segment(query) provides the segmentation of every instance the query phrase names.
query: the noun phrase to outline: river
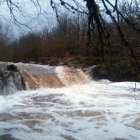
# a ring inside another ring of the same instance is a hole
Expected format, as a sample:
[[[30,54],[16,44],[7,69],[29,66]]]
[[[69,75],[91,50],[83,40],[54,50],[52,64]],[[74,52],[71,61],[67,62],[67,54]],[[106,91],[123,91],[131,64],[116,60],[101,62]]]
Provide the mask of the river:
[[[139,91],[140,84],[138,83],[126,82],[114,83],[107,80],[101,80],[97,81],[86,79],[84,83],[78,81],[74,82],[67,82],[70,81],[62,76],[66,75],[66,71],[62,70],[62,67],[57,67],[53,68],[47,66],[51,72],[56,73],[61,81],[62,82],[61,87],[57,86],[39,87],[35,89],[29,89],[25,91],[17,91],[13,94],[2,96],[0,96],[0,140],[140,140],[140,89]],[[54,76],[52,73],[48,73],[49,77]],[[20,64],[19,68],[23,70],[23,66]],[[134,93],[135,83],[137,87]],[[30,70],[28,66],[28,73]],[[44,66],[42,66],[44,70]],[[40,69],[38,71],[42,71]],[[32,71],[33,73],[36,71]]]

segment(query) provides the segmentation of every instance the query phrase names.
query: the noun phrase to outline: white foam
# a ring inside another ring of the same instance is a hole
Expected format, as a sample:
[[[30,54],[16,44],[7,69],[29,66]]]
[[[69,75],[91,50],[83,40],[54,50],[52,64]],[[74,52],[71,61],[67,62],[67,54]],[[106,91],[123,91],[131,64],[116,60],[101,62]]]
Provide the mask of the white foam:
[[[90,83],[91,80],[88,75],[87,75],[81,70],[80,69],[78,70],[67,67],[61,66],[59,66],[55,68],[55,72],[56,72],[60,80],[65,86],[69,86],[77,84],[83,84]]]
[[[53,74],[55,70],[55,66],[44,65],[36,64],[21,63],[17,63],[14,65],[18,66],[18,69],[22,71],[25,71],[33,75],[40,74]]]
[[[138,93],[136,96],[136,101],[134,98],[133,93],[130,89],[134,88],[133,83],[128,82],[118,83],[114,83],[107,81],[94,81],[89,84],[81,85],[75,85],[67,87],[61,88],[41,88],[33,91],[31,90],[19,92],[13,95],[5,96],[6,97],[0,96],[0,135],[8,134],[15,138],[22,140],[62,140],[66,139],[87,140],[95,139],[96,140],[112,140],[116,138],[130,140],[139,140],[140,136],[140,98]]]

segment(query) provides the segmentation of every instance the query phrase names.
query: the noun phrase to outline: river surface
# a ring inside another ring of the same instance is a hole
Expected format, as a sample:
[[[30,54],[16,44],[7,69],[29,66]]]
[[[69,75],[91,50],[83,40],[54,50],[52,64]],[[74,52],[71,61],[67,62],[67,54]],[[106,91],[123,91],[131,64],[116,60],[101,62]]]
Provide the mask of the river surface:
[[[135,83],[125,82],[117,83],[113,83],[107,80],[102,80],[98,81],[90,81],[89,83],[68,85],[66,87],[56,88],[39,88],[35,90],[18,91],[14,94],[9,95],[5,96],[0,96],[0,140],[140,140],[140,89],[139,91],[140,84],[136,84],[137,88],[134,93]]]

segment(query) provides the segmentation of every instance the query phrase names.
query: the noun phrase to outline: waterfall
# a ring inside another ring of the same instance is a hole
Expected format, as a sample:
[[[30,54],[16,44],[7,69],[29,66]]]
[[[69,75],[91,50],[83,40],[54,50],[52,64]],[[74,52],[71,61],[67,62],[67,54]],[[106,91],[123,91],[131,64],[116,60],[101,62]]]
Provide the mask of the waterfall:
[[[32,89],[36,89],[41,87],[50,88],[61,88],[67,86],[69,86],[75,84],[82,84],[89,83],[89,78],[87,75],[86,76],[82,70],[79,70],[63,66],[55,66],[43,65],[35,64],[15,63],[7,63],[1,62],[0,65],[0,95],[5,95],[13,93],[18,90]]]
[[[46,65],[28,64],[18,63],[16,65],[18,69],[21,73],[24,78],[30,89],[34,89],[42,87],[57,88],[59,88],[72,85],[75,84],[84,84],[89,82],[90,81],[87,75],[85,75],[83,71],[63,66],[52,66]]]
[[[112,82],[104,79],[97,81],[92,80],[79,69],[75,69],[63,66],[54,66],[19,63],[1,63],[0,64],[0,140],[8,139],[11,140],[82,140],[93,140],[91,139],[100,140],[139,140],[140,136],[140,113],[139,109],[140,105],[140,97],[139,90],[140,84],[133,82]],[[133,92],[136,84],[138,88]]]

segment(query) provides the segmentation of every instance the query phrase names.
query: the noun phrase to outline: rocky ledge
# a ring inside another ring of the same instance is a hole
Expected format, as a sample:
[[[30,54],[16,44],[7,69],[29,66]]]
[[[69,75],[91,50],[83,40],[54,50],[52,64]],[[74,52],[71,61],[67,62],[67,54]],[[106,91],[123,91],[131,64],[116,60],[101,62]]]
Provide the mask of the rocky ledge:
[[[24,79],[20,73],[17,68],[13,63],[5,62],[0,62],[0,95],[4,95],[11,94],[18,90],[25,90],[26,88],[25,80]]]

